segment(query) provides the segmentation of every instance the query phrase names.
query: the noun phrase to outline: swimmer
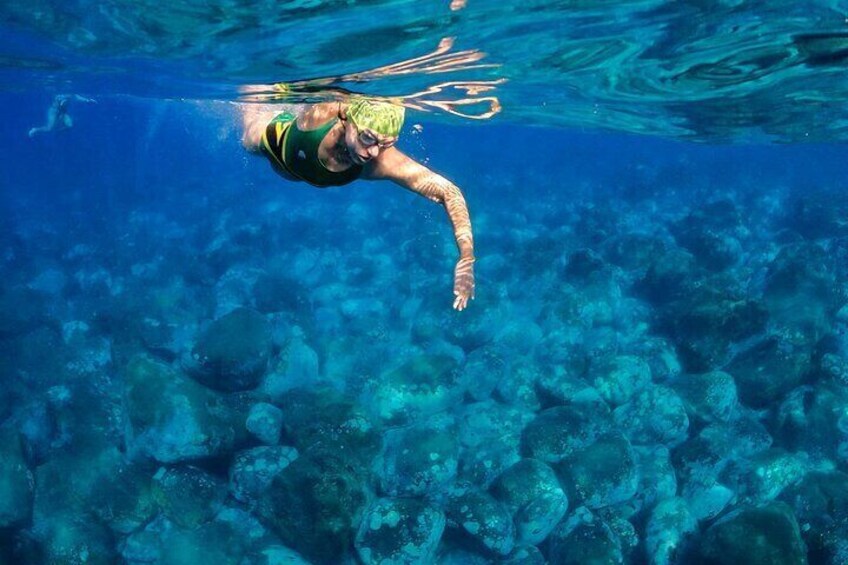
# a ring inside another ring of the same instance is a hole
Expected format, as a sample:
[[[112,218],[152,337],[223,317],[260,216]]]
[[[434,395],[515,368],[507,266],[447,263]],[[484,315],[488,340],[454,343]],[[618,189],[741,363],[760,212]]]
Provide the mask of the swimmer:
[[[30,138],[34,137],[36,133],[46,133],[51,131],[71,128],[73,125],[73,121],[71,117],[67,112],[68,106],[71,101],[75,101],[89,103],[95,103],[95,100],[74,94],[70,95],[61,94],[56,96],[53,101],[47,112],[47,122],[44,126],[31,128],[28,133]]]
[[[244,130],[242,142],[248,151],[267,158],[276,172],[288,180],[301,181],[320,187],[345,185],[357,179],[391,181],[444,207],[451,222],[459,254],[453,278],[454,309],[462,311],[475,296],[473,235],[468,209],[462,193],[456,185],[406,155],[395,147],[404,121],[405,110],[403,106],[354,95],[344,101],[322,102],[283,112],[266,105],[242,104]]]

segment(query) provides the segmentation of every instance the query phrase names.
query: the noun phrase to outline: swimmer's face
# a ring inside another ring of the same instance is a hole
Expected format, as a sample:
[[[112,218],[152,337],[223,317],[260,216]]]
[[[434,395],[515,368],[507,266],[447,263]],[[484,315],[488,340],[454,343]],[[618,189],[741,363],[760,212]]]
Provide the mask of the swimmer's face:
[[[360,165],[364,164],[379,156],[381,152],[394,145],[398,137],[391,137],[383,136],[369,129],[365,128],[361,130],[350,120],[345,120],[345,142],[350,156],[354,163]]]

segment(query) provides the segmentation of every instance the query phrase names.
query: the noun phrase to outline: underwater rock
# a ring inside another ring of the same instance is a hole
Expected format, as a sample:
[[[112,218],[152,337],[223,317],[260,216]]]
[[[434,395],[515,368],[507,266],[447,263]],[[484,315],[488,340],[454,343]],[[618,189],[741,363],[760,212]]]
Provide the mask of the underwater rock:
[[[634,444],[643,445],[661,444],[672,447],[686,440],[689,426],[689,420],[682,401],[673,390],[660,385],[656,385],[638,392],[629,402],[616,408],[613,412],[613,418],[618,428],[624,431],[628,439]]]
[[[385,434],[384,449],[377,463],[380,469],[380,485],[383,492],[391,496],[419,496],[438,493],[451,485],[457,476],[458,455],[459,447],[454,430],[427,426],[390,430]]]
[[[843,563],[848,549],[848,474],[837,471],[808,473],[797,485],[787,488],[779,497],[793,507],[800,526],[801,534],[808,548],[811,562],[834,564]]]
[[[558,477],[571,502],[576,505],[583,505],[590,509],[596,509],[628,501],[636,494],[639,478],[635,454],[628,440],[621,434],[609,434],[601,437],[590,445],[578,450],[555,466]]]
[[[308,561],[295,551],[287,547],[280,545],[272,545],[267,547],[253,551],[246,556],[240,565],[310,565]]]
[[[601,398],[596,389],[582,379],[562,371],[560,367],[552,367],[550,371],[539,375],[536,381],[536,387],[538,396],[545,405],[561,405],[573,402],[579,403],[586,402],[599,402]]]
[[[807,549],[801,537],[798,524],[790,508],[784,503],[774,502],[764,506],[738,509],[719,519],[703,534],[699,549],[699,557],[706,563],[743,563],[776,565],[807,564]]]
[[[779,403],[784,396],[801,383],[812,365],[809,351],[798,348],[777,338],[772,337],[735,356],[725,369],[733,378],[736,384],[740,401],[750,407],[760,409]]]
[[[534,459],[522,459],[501,474],[492,485],[490,490],[494,497],[505,505],[512,517],[514,523],[517,542],[535,545],[543,541],[568,511],[568,499],[559,482],[553,469],[541,461]]]
[[[458,478],[472,483],[486,489],[502,471],[519,460],[520,440],[521,431],[526,423],[532,418],[532,414],[520,410],[510,405],[490,400],[467,405],[460,416],[458,437],[461,445],[458,466]]]
[[[668,448],[661,446],[634,446],[633,450],[636,459],[639,482],[635,498],[637,503],[636,510],[652,508],[657,502],[674,496],[677,491],[677,479]]]
[[[153,475],[156,470],[143,465],[121,462],[114,471],[104,476],[94,486],[89,505],[93,510],[96,516],[116,534],[128,534],[140,528],[154,517],[160,509],[153,494]]]
[[[404,362],[399,366],[388,370],[378,377],[368,381],[362,394],[362,403],[382,422],[387,425],[405,425],[419,420],[424,417],[443,411],[456,404],[462,397],[463,391],[456,385],[460,375],[459,366],[455,358],[445,355],[435,355],[423,354]]]
[[[432,563],[446,523],[444,514],[435,507],[414,499],[384,499],[377,500],[371,504],[365,513],[356,536],[355,544],[358,555],[365,565],[378,565],[388,563]]]
[[[319,357],[313,348],[307,344],[303,330],[295,325],[291,330],[291,335],[280,353],[279,362],[271,373],[265,376],[261,386],[261,391],[276,399],[289,390],[300,387],[302,388],[315,386],[319,379]]]
[[[706,520],[713,519],[726,509],[730,503],[736,499],[736,492],[712,477],[700,475],[687,480],[680,490],[680,496],[685,500],[690,513],[697,520]]]
[[[738,263],[742,255],[742,249],[740,243],[728,229],[730,225],[720,225],[703,210],[697,210],[675,223],[671,224],[670,229],[678,244],[692,252],[699,264],[709,271],[720,271],[728,268]],[[738,214],[735,222],[738,226]]]
[[[220,455],[231,451],[243,425],[239,423],[239,416],[225,403],[223,398],[188,378],[184,377],[166,365],[152,361],[142,356],[135,356],[125,370],[125,380],[127,412],[133,435],[128,440],[131,451],[136,451],[154,458],[163,463],[171,463]]]
[[[259,514],[280,537],[283,543],[299,552],[312,562],[333,564],[338,563],[354,540],[354,531],[359,522],[368,498],[365,482],[358,469],[350,467],[340,454],[336,457],[324,453],[317,457],[310,454],[302,454],[273,479],[272,485],[264,492],[258,508]]]
[[[653,336],[645,336],[640,334],[633,345],[628,349],[628,353],[639,357],[648,364],[653,382],[664,382],[677,377],[682,372],[682,365],[674,346],[669,339]]]
[[[617,565],[625,563],[621,542],[609,526],[599,518],[587,523],[581,523],[572,528],[565,523],[561,523],[551,534],[549,541],[548,562],[560,565],[583,565],[589,563],[602,563],[606,565]]]
[[[28,519],[32,511],[33,487],[33,476],[26,464],[18,435],[14,430],[8,428],[0,429],[0,528],[6,528],[15,525]]]
[[[292,443],[300,453],[339,455],[343,453],[349,465],[369,466],[377,455],[381,447],[381,436],[375,425],[360,406],[333,389],[320,388],[316,390],[306,390],[296,389],[288,392],[277,403],[284,413],[284,427],[287,443]]]
[[[282,312],[292,314],[304,314],[310,307],[310,289],[295,277],[280,272],[270,272],[259,275],[256,279],[251,293],[257,310],[264,314]]]
[[[546,561],[541,551],[535,545],[524,545],[515,547],[511,553],[503,558],[499,561],[500,565],[545,565]]]
[[[261,442],[267,445],[274,445],[278,443],[282,429],[283,423],[283,415],[281,410],[272,404],[264,403],[257,403],[251,407],[246,423],[246,429],[256,437]]]
[[[653,256],[644,276],[634,286],[636,294],[657,307],[681,298],[687,294],[692,284],[692,276],[696,271],[694,267],[695,261],[692,255],[676,247],[672,247],[659,254]]]
[[[518,407],[530,412],[538,411],[542,406],[542,401],[536,385],[540,377],[540,366],[527,357],[520,357],[512,360],[511,366],[497,385],[495,393],[496,398],[506,404]]]
[[[110,531],[104,526],[93,520],[85,520],[80,517],[64,514],[56,514],[51,521],[51,526],[44,537],[42,544],[44,555],[44,562],[49,564],[92,565],[111,565],[117,561],[117,553]]]
[[[610,405],[617,406],[624,404],[637,393],[651,384],[651,375],[649,366],[640,358],[628,355],[617,355],[601,358],[593,361],[589,369],[589,380],[602,398]]]
[[[196,467],[185,465],[159,469],[153,478],[153,495],[164,514],[170,521],[182,528],[192,529],[213,519],[222,507],[227,494],[226,486],[222,480]]]
[[[465,534],[490,551],[498,555],[506,555],[511,552],[515,544],[515,528],[512,517],[507,508],[487,493],[474,489],[470,489],[463,493],[450,498],[446,508],[446,515],[449,524],[462,530]]]
[[[182,528],[160,515],[142,530],[133,533],[122,541],[119,548],[121,555],[128,565],[143,565],[153,563],[165,565],[194,565],[198,563],[228,565],[240,565],[245,557],[250,554],[252,547],[265,539],[265,530],[256,519],[245,512],[234,508],[225,508],[212,520],[193,528]]]
[[[609,238],[604,242],[603,253],[608,261],[628,271],[637,271],[646,269],[654,262],[655,258],[665,253],[667,244],[654,236],[637,233],[628,233]]]
[[[230,392],[252,389],[258,385],[267,368],[271,353],[271,328],[267,320],[258,312],[245,308],[238,308],[213,322],[200,338],[190,354],[192,362],[188,368],[198,381],[207,386],[218,390]]]
[[[686,371],[696,373],[713,370],[725,362],[730,353],[733,344],[747,339],[760,333],[765,329],[767,313],[760,304],[734,291],[712,284],[704,284],[694,289],[681,298],[665,306],[659,313],[659,329],[667,334],[674,340]]]
[[[229,471],[230,490],[236,499],[245,503],[255,503],[272,483],[275,477],[298,457],[297,450],[292,447],[276,446],[261,446],[236,453]]]
[[[555,463],[594,442],[597,438],[611,429],[612,419],[606,405],[601,403],[581,403],[550,408],[539,413],[523,430],[521,440],[521,448],[523,456],[537,459],[549,463]]]
[[[468,355],[464,364],[461,369],[460,381],[462,382],[462,387],[474,400],[483,401],[489,398],[498,384],[504,377],[508,370],[507,363],[503,355],[495,347],[485,346],[475,350]]]
[[[669,565],[681,562],[680,558],[685,552],[685,546],[688,540],[697,530],[697,520],[689,511],[686,503],[683,499],[674,497],[660,501],[652,511],[648,520],[645,532],[645,545],[649,563],[657,565]]]
[[[533,416],[510,405],[497,402],[492,399],[464,406],[461,414],[459,423],[460,427],[458,436],[462,445],[469,448],[475,448],[496,442],[511,444],[517,446],[523,428]]]
[[[829,266],[832,260],[824,249],[817,245],[805,243],[783,247],[769,266],[763,291],[763,302],[769,313],[770,322],[776,333],[791,343],[802,346],[811,346],[829,331],[835,314],[844,301],[844,297]]]
[[[670,386],[679,394],[683,401],[690,418],[700,422],[708,423],[729,421],[736,410],[738,402],[736,384],[732,376],[722,370],[698,374],[684,374],[669,382]]]
[[[756,504],[773,500],[786,488],[799,482],[813,466],[808,455],[802,452],[796,453],[790,453],[778,448],[772,448],[766,451],[753,455],[749,460],[741,461],[730,466],[722,475],[722,482],[734,487],[741,501]]]

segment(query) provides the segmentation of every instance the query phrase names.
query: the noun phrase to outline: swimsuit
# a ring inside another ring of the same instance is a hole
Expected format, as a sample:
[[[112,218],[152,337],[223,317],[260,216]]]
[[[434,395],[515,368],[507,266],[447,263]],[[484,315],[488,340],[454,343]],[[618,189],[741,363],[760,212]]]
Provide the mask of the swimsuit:
[[[341,172],[330,171],[318,157],[318,149],[323,139],[339,119],[337,117],[317,129],[302,131],[297,126],[296,116],[287,111],[275,117],[267,126],[262,136],[262,148],[274,165],[295,178],[320,187],[344,185],[356,180],[362,172],[362,166],[354,165]]]

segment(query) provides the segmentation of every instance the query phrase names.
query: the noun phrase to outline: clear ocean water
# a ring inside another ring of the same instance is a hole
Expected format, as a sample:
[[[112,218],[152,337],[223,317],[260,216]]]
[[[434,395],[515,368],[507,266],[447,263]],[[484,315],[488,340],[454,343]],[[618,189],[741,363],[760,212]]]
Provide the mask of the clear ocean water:
[[[843,0],[527,1],[332,0],[159,2],[6,0],[0,11],[0,564],[612,564],[848,564],[848,191],[848,2]],[[321,189],[281,179],[265,159],[242,150],[241,112],[262,103],[281,108],[336,99],[350,92],[389,98],[409,107],[397,148],[458,185],[466,198],[474,230],[476,297],[462,313],[451,309],[456,248],[445,208],[384,181]],[[59,95],[71,95],[56,128],[40,130]],[[269,86],[280,81],[293,86],[284,94]]]

